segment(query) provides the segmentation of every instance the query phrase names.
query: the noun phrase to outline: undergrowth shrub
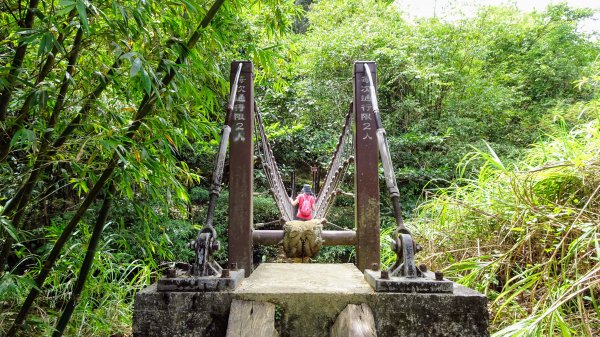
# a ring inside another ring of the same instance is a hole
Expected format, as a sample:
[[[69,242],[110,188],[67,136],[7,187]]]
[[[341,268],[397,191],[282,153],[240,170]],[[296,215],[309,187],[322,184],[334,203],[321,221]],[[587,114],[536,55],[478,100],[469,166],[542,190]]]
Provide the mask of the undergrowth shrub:
[[[494,336],[600,336],[600,228],[600,111],[597,100],[586,105],[587,120],[569,131],[563,131],[532,147],[523,159],[510,165],[504,164],[489,145],[485,151],[477,150],[465,158],[459,170],[463,177],[454,180],[448,187],[426,191],[426,199],[418,209],[418,215],[410,225],[416,240],[424,246],[423,261],[437,269],[443,267],[446,275],[460,283],[485,293],[490,301]],[[475,176],[465,175],[462,169],[475,160],[483,162]],[[389,253],[384,245],[384,257]]]

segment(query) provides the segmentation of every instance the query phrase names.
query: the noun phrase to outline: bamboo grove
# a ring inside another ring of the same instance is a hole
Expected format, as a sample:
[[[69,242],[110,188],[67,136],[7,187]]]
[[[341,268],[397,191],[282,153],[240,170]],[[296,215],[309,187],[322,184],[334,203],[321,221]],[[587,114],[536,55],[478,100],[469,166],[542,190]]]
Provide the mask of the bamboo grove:
[[[259,57],[261,44],[286,30],[294,13],[290,10],[277,17],[259,17],[257,6],[266,12],[282,13],[288,4],[276,2],[257,4],[191,1],[164,3],[157,1],[107,1],[96,3],[85,1],[3,1],[3,64],[7,75],[2,77],[0,119],[2,123],[1,156],[4,173],[14,172],[14,179],[3,177],[2,191],[5,201],[2,211],[3,237],[0,272],[15,273],[26,264],[9,271],[4,270],[5,265],[16,266],[10,259],[19,256],[14,250],[25,231],[35,231],[44,226],[35,219],[36,209],[45,208],[45,212],[57,212],[50,206],[61,190],[77,191],[72,197],[74,211],[47,255],[39,257],[40,269],[6,336],[14,336],[21,328],[62,251],[91,205],[102,195],[103,200],[75,287],[52,334],[56,336],[62,335],[88,275],[115,190],[132,198],[145,194],[168,205],[174,203],[161,197],[163,189],[176,190],[178,200],[185,201],[183,182],[199,181],[199,176],[176,157],[180,149],[191,141],[212,135],[227,84],[220,70],[235,53],[230,52],[238,47],[250,50],[248,57]],[[250,32],[247,24],[260,20],[266,32]]]

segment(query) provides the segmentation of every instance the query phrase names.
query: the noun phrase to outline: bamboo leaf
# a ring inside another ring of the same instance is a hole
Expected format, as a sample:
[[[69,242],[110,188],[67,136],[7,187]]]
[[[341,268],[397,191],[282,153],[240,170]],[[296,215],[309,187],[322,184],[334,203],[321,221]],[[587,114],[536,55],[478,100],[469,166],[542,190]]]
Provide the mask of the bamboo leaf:
[[[132,78],[138,74],[142,67],[142,62],[140,58],[138,57],[136,57],[132,63],[129,74],[130,78]],[[126,57],[125,55],[122,57]],[[127,53],[130,54],[132,53]]]
[[[57,16],[62,16],[67,14],[72,11],[75,7],[76,3],[76,1],[68,0],[63,0],[59,1],[59,6],[63,7],[59,9],[56,13]]]
[[[152,87],[151,80],[148,74],[144,69],[142,72],[142,79],[143,87],[146,93],[146,94],[150,95]]]
[[[40,57],[43,55],[49,53],[55,43],[53,34],[50,32],[44,33],[40,41],[38,49],[38,57]]]
[[[17,230],[13,225],[11,221],[7,218],[4,215],[0,215],[0,225],[1,225],[3,230],[10,235],[10,236],[14,241],[15,242],[19,242],[19,238],[17,234]],[[0,208],[0,214],[1,214],[2,210],[2,208]]]
[[[85,32],[89,32],[89,26],[87,12],[86,6],[83,0],[77,0],[75,7],[76,7],[80,20]]]

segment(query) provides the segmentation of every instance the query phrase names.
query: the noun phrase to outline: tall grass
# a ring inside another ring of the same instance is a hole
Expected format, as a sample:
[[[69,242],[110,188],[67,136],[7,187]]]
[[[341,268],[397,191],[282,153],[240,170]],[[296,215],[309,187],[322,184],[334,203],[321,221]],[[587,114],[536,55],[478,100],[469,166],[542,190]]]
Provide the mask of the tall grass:
[[[161,217],[157,220],[164,220],[162,229],[140,221],[133,223],[107,223],[105,233],[95,257],[92,269],[64,335],[69,336],[131,336],[131,329],[134,294],[158,278],[161,268],[158,264],[164,259],[170,261],[174,260],[172,253],[182,251],[190,235],[195,232],[188,223]],[[70,245],[64,251],[44,285],[42,295],[36,303],[22,333],[23,336],[50,336],[65,304],[69,299],[75,286],[76,278],[85,255],[91,234],[91,227],[84,221],[75,234]],[[41,243],[33,252],[25,248],[16,250],[21,261],[14,270],[0,276],[0,335],[4,335],[30,288],[51,246],[61,232],[64,221],[60,218],[55,218],[50,226],[38,229],[38,233],[20,232],[21,243],[35,237]],[[128,208],[121,203],[122,209],[117,209],[112,213],[129,212]],[[176,242],[177,246],[169,243],[169,237]],[[46,242],[40,241],[41,236]]]
[[[535,145],[521,161],[507,165],[489,148],[476,151],[466,157],[459,169],[462,177],[450,183],[449,187],[430,190],[427,198],[418,210],[418,216],[412,225],[415,235],[424,247],[425,262],[436,268],[444,267],[445,274],[463,284],[485,293],[490,301],[493,336],[600,336],[600,114],[600,101],[596,100],[586,105],[579,116],[587,120],[571,130],[559,132],[548,140]],[[478,172],[466,175],[465,169],[480,163]]]
[[[126,252],[121,252],[111,247],[112,237],[108,237],[98,249],[94,262],[93,271],[88,280],[65,333],[66,336],[128,336],[131,330],[132,302],[133,295],[147,285],[152,277],[156,277],[155,271],[144,261],[135,260]],[[46,282],[44,295],[39,300],[23,332],[23,336],[48,336],[52,334],[57,316],[67,301],[75,285],[75,276],[79,269],[85,253],[85,248],[80,242],[76,242],[67,249],[57,265],[53,274]],[[0,316],[0,335],[9,327],[15,311],[19,309],[18,305],[27,294],[39,269],[38,264],[21,275],[14,273],[5,273],[0,279],[0,304],[2,308]],[[30,255],[29,259],[40,260],[36,256]]]

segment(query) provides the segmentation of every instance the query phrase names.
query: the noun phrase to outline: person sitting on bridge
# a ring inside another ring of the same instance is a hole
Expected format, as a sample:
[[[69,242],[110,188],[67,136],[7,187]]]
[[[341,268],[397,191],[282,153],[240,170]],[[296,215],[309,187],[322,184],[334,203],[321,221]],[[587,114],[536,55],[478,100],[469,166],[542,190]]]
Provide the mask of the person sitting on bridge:
[[[304,185],[300,194],[299,193],[295,200],[289,199],[293,206],[299,205],[298,210],[296,217],[297,220],[307,221],[308,220],[312,220],[313,216],[314,207],[315,199],[312,191],[310,185]]]

